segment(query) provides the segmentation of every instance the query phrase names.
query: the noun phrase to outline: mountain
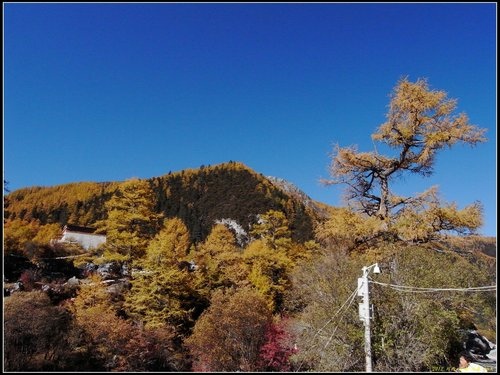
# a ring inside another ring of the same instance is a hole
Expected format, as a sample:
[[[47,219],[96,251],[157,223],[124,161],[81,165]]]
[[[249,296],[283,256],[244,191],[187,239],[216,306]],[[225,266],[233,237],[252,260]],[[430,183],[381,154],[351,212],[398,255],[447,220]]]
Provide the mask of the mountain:
[[[316,221],[325,216],[325,205],[314,201],[296,187],[282,179],[271,177],[265,177],[240,162],[230,162],[212,166],[202,166],[197,169],[188,169],[158,177],[154,177],[147,179],[155,193],[155,205],[157,213],[163,213],[165,217],[180,217],[189,228],[192,241],[203,241],[215,223],[222,220],[231,220],[247,231],[258,219],[258,215],[271,210],[278,210],[285,213],[289,221],[293,239],[302,242],[313,238],[313,229]],[[62,226],[66,224],[92,226],[106,217],[105,204],[119,187],[122,182],[81,182],[49,187],[30,187],[17,190],[5,196],[4,215],[6,220],[22,219],[29,221],[37,220],[42,224],[58,223]]]

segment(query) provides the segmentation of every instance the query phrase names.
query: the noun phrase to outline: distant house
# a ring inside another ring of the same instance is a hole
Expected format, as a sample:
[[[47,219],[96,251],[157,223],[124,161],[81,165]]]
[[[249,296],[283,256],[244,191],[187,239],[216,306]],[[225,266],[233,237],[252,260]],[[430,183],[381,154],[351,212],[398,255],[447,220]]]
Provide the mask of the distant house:
[[[106,242],[106,235],[100,234],[95,234],[96,229],[94,228],[77,226],[68,224],[64,226],[63,231],[62,237],[55,242],[66,243],[75,243],[81,245],[84,249],[88,250],[92,248],[95,248],[102,244]]]

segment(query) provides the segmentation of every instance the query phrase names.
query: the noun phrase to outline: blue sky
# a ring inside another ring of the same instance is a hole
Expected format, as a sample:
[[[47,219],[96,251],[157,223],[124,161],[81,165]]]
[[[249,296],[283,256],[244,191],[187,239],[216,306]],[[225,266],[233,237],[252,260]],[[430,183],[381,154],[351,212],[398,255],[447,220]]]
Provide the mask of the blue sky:
[[[370,135],[385,121],[389,95],[400,78],[407,75],[411,81],[426,77],[431,88],[443,90],[458,101],[457,112],[467,112],[471,123],[487,129],[488,142],[472,147],[460,144],[437,155],[434,175],[428,178],[407,177],[393,187],[396,193],[411,195],[438,184],[443,200],[456,202],[460,209],[478,200],[484,205],[485,224],[480,233],[496,237],[496,3],[308,3],[191,3],[3,3],[4,13],[4,176],[11,191],[27,186],[50,186],[81,181],[120,181],[133,177],[148,178],[186,169],[238,160],[261,174],[283,178],[295,184],[312,198],[339,207],[344,186],[323,186],[318,180],[327,177],[332,145],[357,145],[360,151],[374,150]]]

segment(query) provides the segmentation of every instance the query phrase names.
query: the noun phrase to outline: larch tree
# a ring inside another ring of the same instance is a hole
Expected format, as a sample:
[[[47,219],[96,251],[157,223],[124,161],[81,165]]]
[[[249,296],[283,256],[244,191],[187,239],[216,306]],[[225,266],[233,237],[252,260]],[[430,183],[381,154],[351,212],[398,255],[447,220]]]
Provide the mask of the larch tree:
[[[456,231],[463,234],[476,229],[482,224],[482,207],[478,201],[462,210],[458,209],[454,203],[448,204],[440,202],[435,187],[414,197],[402,197],[395,194],[391,184],[398,178],[405,174],[414,174],[426,176],[432,175],[436,156],[440,150],[451,147],[459,142],[471,145],[486,141],[484,134],[486,130],[471,124],[465,113],[455,114],[457,100],[448,98],[446,92],[429,89],[426,79],[420,79],[413,83],[403,77],[396,86],[391,96],[386,122],[382,124],[372,136],[373,141],[379,142],[394,151],[392,156],[379,154],[377,150],[370,152],[358,152],[356,146],[342,148],[336,145],[333,153],[329,170],[331,179],[324,181],[325,184],[344,184],[348,186],[346,197],[349,202],[354,202],[354,208],[366,215],[380,219],[380,233],[387,233],[400,216],[404,223],[397,225],[397,236],[409,240],[429,240],[433,235],[443,231]],[[412,233],[422,220],[426,220],[426,228],[421,228],[418,237]]]
[[[4,223],[4,255],[10,253],[24,253],[30,243],[32,243],[40,228],[40,225],[38,221],[28,221],[20,219],[15,219]]]
[[[266,241],[259,239],[251,242],[245,249],[243,255],[243,259],[248,269],[248,279],[259,293],[265,298],[270,309],[276,313],[281,311],[282,307],[284,293],[290,286],[290,282],[289,275],[294,265],[293,261],[289,258],[285,250],[281,248],[277,249],[273,249]]]
[[[190,245],[189,229],[179,217],[166,219],[161,230],[150,243],[145,257],[141,263],[144,267],[154,268],[164,266],[175,266],[187,256]]]
[[[247,273],[242,264],[242,251],[238,246],[234,234],[223,224],[215,224],[204,242],[199,245],[195,255],[196,263],[199,267],[199,271],[202,275],[206,288],[210,291],[219,288],[240,285],[246,280]]]
[[[51,223],[53,224],[49,224],[41,225],[40,228],[37,233],[33,240],[35,243],[42,244],[49,244],[51,240],[57,238],[61,236],[61,227],[59,223]]]
[[[86,356],[93,358],[93,361],[109,369],[113,367],[110,360],[113,356],[118,355],[118,348],[126,345],[126,339],[127,323],[117,317],[109,295],[106,290],[107,286],[103,284],[100,276],[93,275],[88,282],[81,286],[76,296],[69,305],[69,309],[73,315],[75,323],[75,334],[77,344],[85,351]]]
[[[282,307],[284,293],[290,286],[289,274],[294,267],[303,260],[308,259],[318,246],[314,241],[309,241],[303,245],[292,240],[289,222],[282,211],[270,210],[260,216],[258,223],[252,226],[250,233],[255,239],[245,249],[243,253],[243,259],[248,269],[248,279],[262,295],[266,297],[273,312],[279,312]]]
[[[259,222],[253,225],[250,233],[254,237],[262,239],[266,242],[267,245],[274,249],[283,248],[289,248],[292,242],[291,237],[291,231],[289,226],[289,222],[286,216],[283,212],[275,210],[270,210],[259,216]]]
[[[155,204],[154,193],[147,180],[134,179],[130,179],[121,184],[111,199],[105,204],[108,212],[107,220],[103,223],[107,236],[106,250],[108,259],[122,261],[128,261],[140,258],[144,255],[147,246],[149,242],[155,235],[159,229],[163,219],[161,214],[155,212]]]
[[[188,229],[179,217],[166,220],[163,228],[150,243],[143,258],[135,263],[139,270],[133,274],[130,290],[126,297],[124,306],[128,315],[134,320],[142,323],[146,328],[157,329],[171,325],[177,327],[180,333],[189,328],[198,313],[207,306],[198,289],[200,281],[196,272],[191,272],[182,266],[186,259],[188,249],[190,245]]]
[[[88,364],[78,364],[85,370],[87,365],[96,366],[89,368],[95,370],[101,367],[109,371],[128,371],[175,370],[176,368],[171,351],[173,336],[173,327],[166,326],[151,330],[124,319],[118,315],[117,307],[113,304],[108,287],[99,276],[93,275],[88,282],[81,285],[77,295],[69,304],[69,310],[73,313],[74,321],[73,343],[76,356],[82,356]]]

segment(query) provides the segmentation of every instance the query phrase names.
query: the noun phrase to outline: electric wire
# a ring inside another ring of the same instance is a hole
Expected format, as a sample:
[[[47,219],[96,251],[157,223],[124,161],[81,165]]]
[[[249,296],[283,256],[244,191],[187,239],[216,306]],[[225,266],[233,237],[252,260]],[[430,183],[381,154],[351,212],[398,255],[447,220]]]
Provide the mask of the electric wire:
[[[401,285],[391,284],[374,281],[370,279],[369,282],[375,284],[391,288],[395,290],[403,292],[424,293],[429,293],[446,291],[467,292],[475,292],[496,291],[496,285],[475,287],[463,288],[431,288],[417,287]]]
[[[397,290],[402,292],[425,293],[429,293],[446,291],[469,292],[473,292],[496,291],[496,285],[485,286],[464,288],[429,288],[400,285],[378,282],[368,278],[368,282]],[[357,287],[349,296],[339,309],[335,313],[313,336],[308,342],[311,343],[333,320],[344,308],[347,303],[346,311],[351,306],[355,299],[355,297],[358,292],[360,287]],[[323,348],[323,350],[327,348],[339,326],[338,323],[334,328],[332,333]],[[304,358],[297,369],[299,372],[306,358]],[[343,317],[341,316],[338,322],[339,324]],[[311,349],[315,346],[314,344]]]
[[[355,299],[356,294],[358,293],[359,287],[357,287],[349,296],[346,300],[342,305],[328,321],[314,334],[312,338],[308,340],[308,342],[306,346],[314,340],[319,333],[323,331],[333,320],[344,308],[345,307],[347,303],[346,312],[348,307],[350,307]],[[334,334],[338,328],[338,324],[334,329],[332,334],[329,339],[327,343],[328,344],[324,346],[323,350],[325,349],[331,340]],[[300,371],[301,368],[305,361],[305,357],[301,362],[296,371]],[[310,349],[315,348],[313,347],[317,345],[313,345]],[[340,322],[341,318],[339,321]]]
[[[324,351],[330,343],[333,338],[334,335],[338,329],[339,325],[338,323],[337,325],[334,329],[327,342],[323,348]],[[354,293],[349,297],[350,299],[350,300],[349,304],[346,309],[346,310],[351,306],[355,299],[354,294]],[[342,319],[344,315],[342,315],[339,320],[339,324]]]
[[[388,287],[402,292],[425,293],[429,293],[447,291],[469,292],[473,292],[496,291],[496,285],[464,288],[429,288],[400,285],[377,282],[369,278],[370,283]],[[360,291],[358,286],[337,311],[314,335],[308,342],[312,342],[320,332],[322,332],[343,309],[347,303],[346,311],[351,306],[355,299],[355,295]],[[334,328],[329,338],[323,348],[323,350],[327,348],[339,326],[339,324],[337,324]],[[299,371],[305,360],[304,358],[296,371]],[[342,320],[343,316],[340,316],[339,323]]]

